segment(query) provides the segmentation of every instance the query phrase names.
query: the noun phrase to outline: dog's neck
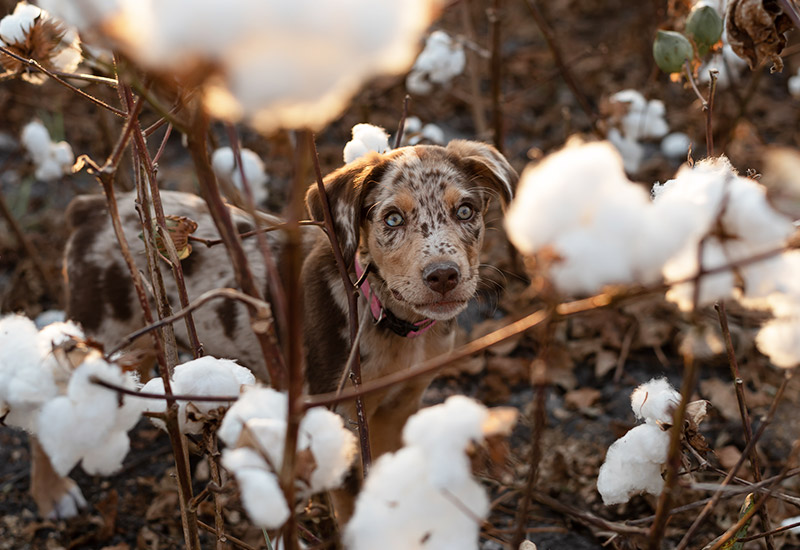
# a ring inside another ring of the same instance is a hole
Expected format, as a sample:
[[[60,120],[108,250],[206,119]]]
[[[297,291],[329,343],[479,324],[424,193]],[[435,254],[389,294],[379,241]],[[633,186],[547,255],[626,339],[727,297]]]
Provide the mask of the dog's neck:
[[[433,319],[427,318],[415,324],[400,318],[382,304],[376,293],[372,289],[368,281],[368,275],[372,268],[371,263],[362,268],[360,255],[357,253],[354,264],[357,280],[357,284],[368,303],[375,324],[385,327],[401,337],[413,338],[425,333],[437,322]]]

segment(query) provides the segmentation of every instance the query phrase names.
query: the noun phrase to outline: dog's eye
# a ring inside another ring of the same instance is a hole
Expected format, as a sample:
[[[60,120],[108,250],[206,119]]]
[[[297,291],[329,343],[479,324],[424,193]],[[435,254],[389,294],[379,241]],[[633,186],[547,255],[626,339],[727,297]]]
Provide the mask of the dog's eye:
[[[456,217],[461,220],[464,221],[468,220],[472,218],[474,212],[472,207],[466,204],[461,204],[456,211]]]
[[[392,212],[384,218],[384,221],[388,227],[398,227],[404,224],[404,219],[402,215],[398,212]]]

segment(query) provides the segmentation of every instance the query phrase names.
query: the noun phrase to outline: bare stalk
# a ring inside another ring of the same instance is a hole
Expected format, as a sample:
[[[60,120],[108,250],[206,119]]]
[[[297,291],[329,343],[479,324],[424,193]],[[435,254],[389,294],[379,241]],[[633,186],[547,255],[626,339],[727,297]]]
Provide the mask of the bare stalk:
[[[395,139],[394,146],[395,149],[399,148],[402,142],[402,138],[404,133],[406,120],[408,115],[410,96],[406,93],[403,104],[403,109],[401,117]],[[314,152],[316,157],[316,149]],[[326,197],[325,203],[327,203],[327,199]],[[316,162],[318,165],[318,158]]]
[[[659,498],[655,518],[648,536],[648,550],[657,550],[661,549],[661,544],[669,517],[668,513],[675,496],[681,460],[681,442],[686,414],[686,407],[694,390],[697,374],[696,364],[693,356],[688,356],[685,360],[685,365],[681,390],[681,401],[674,412],[666,465],[667,471],[663,490]]]
[[[128,113],[112,106],[74,86],[53,72],[47,69],[37,61],[32,59],[27,59],[16,54],[3,46],[0,46],[0,52],[45,74],[60,84],[66,87],[78,95],[107,110],[121,117],[126,117]]]
[[[594,132],[601,139],[605,138],[604,132],[600,128],[598,124],[598,117],[596,113],[592,108],[586,96],[580,88],[569,67],[565,61],[559,44],[551,26],[539,8],[535,0],[525,0],[532,15],[548,46],[561,76],[567,86],[590,121]]]
[[[209,159],[205,137],[209,126],[208,116],[201,107],[196,107],[188,138],[188,147],[194,162],[201,193],[209,208],[210,213],[221,236],[225,241],[237,282],[243,292],[257,299],[262,299],[261,293],[256,285],[245,253],[234,226],[228,209],[221,198],[214,173]],[[280,390],[287,386],[287,372],[282,355],[277,344],[274,323],[259,322],[252,308],[248,308],[252,327],[262,352],[272,385]]]
[[[501,30],[502,26],[501,7],[501,0],[492,0],[492,6],[487,11],[490,26],[491,56],[490,63],[491,85],[492,109],[494,144],[498,151],[504,153],[504,127],[502,103],[502,71]]]
[[[724,302],[720,301],[715,306],[718,316],[725,344],[734,385],[746,444],[752,447],[749,456],[754,479],[757,483],[762,481],[762,477],[758,454],[756,445],[749,445],[753,438],[752,426],[744,393],[743,381],[740,375],[738,363],[736,358],[730,331]],[[762,507],[759,513],[763,531],[771,531],[771,524],[767,507]],[[774,550],[774,540],[771,534],[767,534],[765,542],[769,550]]]
[[[323,207],[325,227],[329,239],[336,263],[348,300],[348,306],[350,337],[351,348],[356,348],[351,352],[352,360],[350,373],[353,385],[356,390],[360,387],[362,382],[361,378],[360,357],[357,338],[359,324],[358,319],[358,293],[348,272],[348,267],[345,262],[334,226],[330,205],[325,189],[313,135],[310,135],[309,143],[313,153],[313,158],[318,190]],[[356,407],[363,473],[367,475],[371,462],[371,453],[368,424],[362,398],[357,395],[356,400]]]

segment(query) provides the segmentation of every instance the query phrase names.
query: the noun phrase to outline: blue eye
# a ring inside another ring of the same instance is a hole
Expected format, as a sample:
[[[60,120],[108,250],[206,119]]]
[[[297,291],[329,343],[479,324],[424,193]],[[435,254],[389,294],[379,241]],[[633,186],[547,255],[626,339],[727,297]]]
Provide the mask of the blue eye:
[[[461,204],[456,211],[456,217],[462,221],[466,221],[472,218],[474,212],[472,207],[466,204]]]
[[[384,219],[385,224],[390,227],[395,228],[393,227],[398,227],[404,224],[404,218],[400,213],[395,211],[387,215]]]

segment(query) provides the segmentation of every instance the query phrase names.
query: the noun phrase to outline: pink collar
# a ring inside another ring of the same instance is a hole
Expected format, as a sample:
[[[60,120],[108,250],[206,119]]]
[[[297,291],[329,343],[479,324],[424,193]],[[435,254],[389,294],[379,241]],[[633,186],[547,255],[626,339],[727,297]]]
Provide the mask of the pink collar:
[[[356,276],[361,282],[360,289],[370,308],[375,324],[383,324],[398,335],[403,337],[414,338],[428,331],[436,322],[434,319],[425,319],[417,323],[411,323],[401,319],[396,316],[389,310],[384,308],[376,294],[372,291],[365,272],[360,263],[360,257],[357,253],[354,264]],[[367,273],[371,267],[368,264]]]

